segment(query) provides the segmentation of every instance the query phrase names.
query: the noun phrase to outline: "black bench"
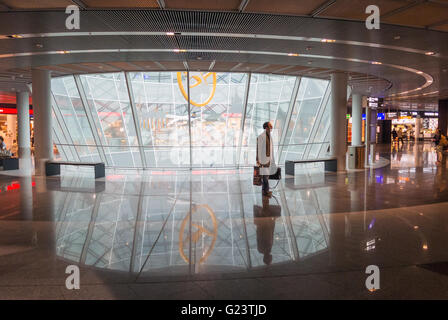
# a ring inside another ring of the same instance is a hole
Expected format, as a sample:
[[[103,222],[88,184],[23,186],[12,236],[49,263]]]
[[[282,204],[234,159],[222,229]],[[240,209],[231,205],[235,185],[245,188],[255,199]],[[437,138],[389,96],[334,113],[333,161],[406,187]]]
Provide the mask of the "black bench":
[[[328,158],[326,159],[315,159],[303,160],[291,161],[289,160],[285,161],[285,173],[291,175],[295,175],[295,164],[298,163],[305,163],[320,162],[324,162],[325,170],[326,171],[337,172],[337,159],[335,158]]]
[[[4,158],[0,158],[0,167],[4,168],[2,169],[5,170],[18,170],[19,168],[19,159],[17,158],[12,158],[6,157]]]
[[[46,176],[50,176],[59,175],[60,173],[60,166],[63,165],[84,166],[94,166],[95,178],[105,177],[105,167],[104,163],[101,162],[97,163],[82,163],[74,162],[54,161],[47,161],[45,166],[46,172]]]

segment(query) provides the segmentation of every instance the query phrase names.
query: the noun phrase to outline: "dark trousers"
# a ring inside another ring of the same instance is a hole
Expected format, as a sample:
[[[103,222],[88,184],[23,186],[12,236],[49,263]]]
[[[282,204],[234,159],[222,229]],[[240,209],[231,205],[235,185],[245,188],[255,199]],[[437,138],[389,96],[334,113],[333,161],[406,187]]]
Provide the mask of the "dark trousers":
[[[265,193],[269,192],[269,175],[264,175],[260,176],[262,177],[262,192]]]

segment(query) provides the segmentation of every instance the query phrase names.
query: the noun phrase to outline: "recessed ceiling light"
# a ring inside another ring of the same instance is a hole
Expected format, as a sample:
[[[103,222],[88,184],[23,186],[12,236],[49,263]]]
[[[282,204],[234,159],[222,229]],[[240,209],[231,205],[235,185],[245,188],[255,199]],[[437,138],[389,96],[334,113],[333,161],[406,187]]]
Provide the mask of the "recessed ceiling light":
[[[299,56],[299,54],[295,53],[288,53],[288,56]]]
[[[424,55],[430,55],[428,56],[435,55],[435,52],[429,51],[424,53],[426,54]]]

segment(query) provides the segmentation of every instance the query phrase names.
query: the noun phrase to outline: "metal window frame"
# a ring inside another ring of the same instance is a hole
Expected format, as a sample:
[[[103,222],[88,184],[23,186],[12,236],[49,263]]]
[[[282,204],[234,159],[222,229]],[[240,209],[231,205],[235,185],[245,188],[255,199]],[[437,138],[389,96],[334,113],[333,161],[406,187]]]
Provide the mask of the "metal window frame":
[[[246,80],[245,97],[243,108],[243,114],[240,133],[239,142],[237,148],[237,160],[236,164],[237,168],[240,168],[240,161],[241,153],[242,143],[244,132],[246,117],[246,116],[248,101],[250,86],[252,73],[250,72],[249,72]]]
[[[140,155],[143,167],[145,168],[149,165],[148,164],[144,150],[143,141],[142,137],[140,124],[141,124],[140,118],[137,112],[137,110],[135,104],[135,99],[131,80],[128,72],[124,72],[125,76],[125,80],[127,88],[132,114],[133,120],[138,142]],[[128,135],[128,139],[129,141],[129,137]]]
[[[307,159],[309,155],[311,147],[311,144],[314,142],[317,131],[317,129],[321,123],[324,112],[328,102],[331,91],[331,81],[329,81],[323,94],[316,114],[316,120],[313,124],[308,142],[305,148],[304,152],[302,156],[302,159]]]
[[[278,156],[277,163],[280,163],[283,150],[284,144],[289,126],[292,116],[292,114],[296,104],[296,101],[302,78],[303,77],[296,77],[291,97],[290,104],[288,108],[287,115],[285,121],[285,123],[279,144]]]
[[[82,104],[93,136],[97,148],[100,156],[101,161],[108,165],[110,165],[107,160],[98,132],[93,117],[92,111],[88,104],[86,95],[79,75],[74,75],[75,82],[77,87]]]
[[[53,92],[51,92],[51,96],[53,103],[53,105],[57,107],[53,109],[54,113],[57,121],[58,122],[62,132],[64,135],[69,145],[71,145],[71,148],[69,147],[71,153],[75,160],[81,162],[80,157],[73,141],[72,138],[71,134],[69,134],[69,130],[63,116],[62,117],[61,109],[57,103],[57,102],[54,96]]]

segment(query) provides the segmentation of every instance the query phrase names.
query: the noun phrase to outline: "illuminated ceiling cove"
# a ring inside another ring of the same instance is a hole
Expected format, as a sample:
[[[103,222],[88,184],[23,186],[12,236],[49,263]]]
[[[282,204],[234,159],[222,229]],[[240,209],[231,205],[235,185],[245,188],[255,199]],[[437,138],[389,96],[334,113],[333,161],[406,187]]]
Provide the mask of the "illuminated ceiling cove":
[[[57,148],[56,158],[71,161],[103,161],[108,167],[139,168],[215,168],[252,166],[255,161],[255,139],[262,131],[262,124],[267,121],[272,122],[276,161],[281,164],[287,159],[305,159],[325,156],[329,143],[329,110],[330,90],[329,81],[309,78],[280,75],[249,73],[183,72],[124,72],[65,76],[52,79],[54,130],[54,141]]]

